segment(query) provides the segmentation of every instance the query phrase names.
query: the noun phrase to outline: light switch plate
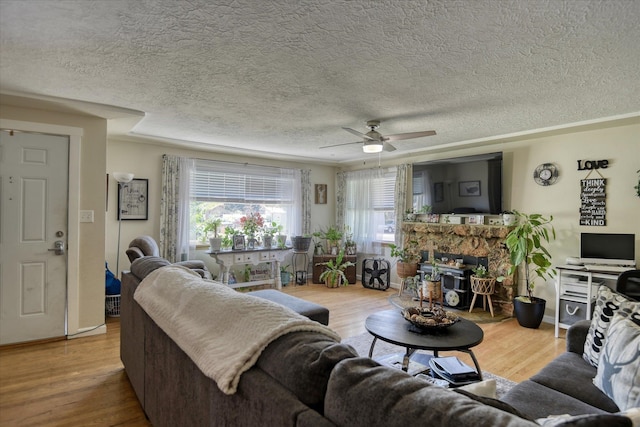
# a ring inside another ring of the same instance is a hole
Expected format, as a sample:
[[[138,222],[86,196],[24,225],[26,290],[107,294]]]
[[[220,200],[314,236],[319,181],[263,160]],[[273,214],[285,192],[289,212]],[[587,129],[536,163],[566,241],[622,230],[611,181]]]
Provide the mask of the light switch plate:
[[[81,210],[80,213],[80,222],[87,223],[93,223],[94,221],[94,211],[92,210]]]

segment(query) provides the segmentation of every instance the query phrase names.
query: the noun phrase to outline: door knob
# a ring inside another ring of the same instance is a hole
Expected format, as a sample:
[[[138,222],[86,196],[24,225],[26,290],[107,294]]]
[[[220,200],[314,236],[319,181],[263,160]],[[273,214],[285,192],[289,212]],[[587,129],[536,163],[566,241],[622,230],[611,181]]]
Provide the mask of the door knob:
[[[61,240],[59,240],[54,242],[54,248],[52,249],[47,249],[50,251],[54,251],[56,255],[64,255],[65,251],[65,246],[63,241]]]

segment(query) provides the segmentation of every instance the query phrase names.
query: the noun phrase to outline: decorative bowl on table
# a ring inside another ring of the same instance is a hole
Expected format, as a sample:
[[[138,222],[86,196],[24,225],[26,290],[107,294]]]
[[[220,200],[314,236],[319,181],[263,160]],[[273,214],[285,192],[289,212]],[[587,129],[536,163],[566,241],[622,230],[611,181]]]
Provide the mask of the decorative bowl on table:
[[[425,331],[443,329],[451,326],[460,320],[458,316],[455,313],[446,311],[440,307],[435,307],[430,310],[426,308],[411,307],[402,310],[401,312],[404,318],[413,325],[420,329]]]

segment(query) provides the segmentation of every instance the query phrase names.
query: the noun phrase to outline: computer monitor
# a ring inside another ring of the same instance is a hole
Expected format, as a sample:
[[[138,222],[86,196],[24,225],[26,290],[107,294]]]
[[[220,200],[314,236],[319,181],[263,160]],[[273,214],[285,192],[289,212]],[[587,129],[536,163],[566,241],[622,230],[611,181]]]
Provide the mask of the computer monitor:
[[[587,264],[617,265],[630,266],[635,265],[635,234],[603,233],[581,233],[580,259],[582,263]]]

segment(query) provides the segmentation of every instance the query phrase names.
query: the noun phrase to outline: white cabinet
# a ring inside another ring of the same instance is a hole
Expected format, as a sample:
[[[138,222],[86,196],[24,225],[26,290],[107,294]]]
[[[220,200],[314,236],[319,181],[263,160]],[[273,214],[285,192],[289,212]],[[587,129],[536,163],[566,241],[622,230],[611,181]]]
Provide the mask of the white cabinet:
[[[592,312],[597,294],[598,287],[603,284],[608,284],[613,289],[619,273],[603,273],[570,269],[557,266],[556,295],[555,330],[555,337],[558,337],[560,328],[566,329],[578,320],[591,319]]]
[[[234,288],[238,288],[264,284],[271,284],[277,289],[281,289],[282,286],[280,278],[280,262],[284,261],[285,256],[292,248],[259,248],[251,250],[229,251],[208,252],[209,255],[214,258],[221,269],[222,282]],[[274,279],[257,280],[246,282],[242,282],[229,285],[229,269],[232,265],[241,264],[249,264],[256,265],[262,263],[271,263],[271,274]]]

